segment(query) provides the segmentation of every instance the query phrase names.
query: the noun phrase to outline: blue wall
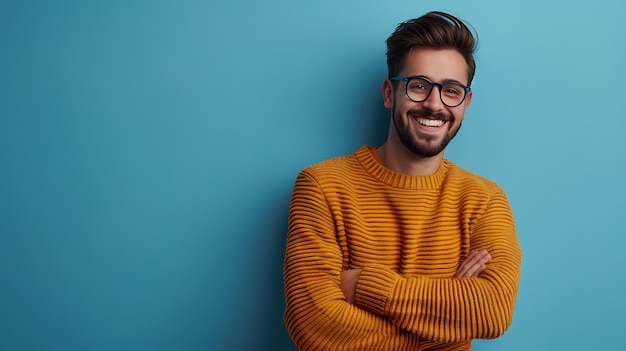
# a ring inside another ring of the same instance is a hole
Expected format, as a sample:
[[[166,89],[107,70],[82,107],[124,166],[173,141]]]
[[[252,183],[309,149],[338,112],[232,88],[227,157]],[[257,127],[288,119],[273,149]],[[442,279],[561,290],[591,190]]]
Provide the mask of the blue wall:
[[[624,114],[626,45],[622,20],[626,5],[618,1],[404,1],[240,1],[0,1],[0,350],[295,350],[283,326],[282,260],[289,197],[296,174],[302,167],[329,157],[349,153],[365,143],[381,144],[387,135],[388,113],[382,106],[379,87],[386,74],[384,41],[398,22],[433,9],[447,10],[471,22],[480,36],[473,100],[462,131],[448,149],[447,157],[466,168],[499,182],[511,198],[524,251],[523,277],[513,326],[500,340],[475,342],[475,350],[561,350],[616,349],[621,342],[626,296],[623,212],[626,208],[626,118]]]

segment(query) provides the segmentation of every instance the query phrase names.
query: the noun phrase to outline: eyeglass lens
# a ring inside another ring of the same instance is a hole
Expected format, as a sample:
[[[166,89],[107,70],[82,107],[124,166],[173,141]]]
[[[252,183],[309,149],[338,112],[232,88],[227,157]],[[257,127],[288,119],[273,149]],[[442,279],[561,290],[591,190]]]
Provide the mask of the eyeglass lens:
[[[412,78],[407,83],[407,94],[410,99],[414,101],[419,102],[426,100],[431,92],[432,89],[435,84],[432,83],[427,80],[419,78]],[[465,94],[465,90],[463,86],[457,83],[444,83],[440,88],[440,96],[443,103],[451,107],[457,106],[464,100]]]

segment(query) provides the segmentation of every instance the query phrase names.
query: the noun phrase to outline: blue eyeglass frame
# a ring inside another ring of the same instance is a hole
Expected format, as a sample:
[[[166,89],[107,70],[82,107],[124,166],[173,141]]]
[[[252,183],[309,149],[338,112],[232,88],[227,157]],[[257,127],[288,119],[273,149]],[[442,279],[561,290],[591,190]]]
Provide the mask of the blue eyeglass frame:
[[[405,93],[407,97],[412,101],[417,102],[422,102],[428,99],[433,90],[433,86],[439,86],[439,91],[440,99],[443,104],[449,107],[456,107],[460,105],[465,101],[467,94],[471,91],[471,87],[455,82],[448,83],[444,83],[432,82],[427,78],[423,76],[411,76],[407,77],[401,76],[396,76],[389,79],[395,81],[405,81]],[[460,102],[456,105],[449,105],[443,101],[442,92],[444,86],[451,84],[461,86],[464,90],[464,95]],[[429,92],[423,100],[415,100],[411,98],[408,92],[408,83],[414,79],[420,79],[425,81],[429,83]]]

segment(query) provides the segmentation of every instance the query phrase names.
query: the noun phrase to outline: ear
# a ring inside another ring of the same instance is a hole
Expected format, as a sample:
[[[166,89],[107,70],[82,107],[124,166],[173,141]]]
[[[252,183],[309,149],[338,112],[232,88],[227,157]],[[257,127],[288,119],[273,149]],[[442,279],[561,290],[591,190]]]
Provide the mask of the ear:
[[[471,103],[472,99],[473,90],[469,90],[471,91],[466,95],[465,102],[466,109]]]
[[[394,96],[393,93],[393,87],[391,82],[389,79],[385,79],[382,85],[382,94],[384,102],[384,106],[389,109],[392,109],[394,104],[393,101]]]

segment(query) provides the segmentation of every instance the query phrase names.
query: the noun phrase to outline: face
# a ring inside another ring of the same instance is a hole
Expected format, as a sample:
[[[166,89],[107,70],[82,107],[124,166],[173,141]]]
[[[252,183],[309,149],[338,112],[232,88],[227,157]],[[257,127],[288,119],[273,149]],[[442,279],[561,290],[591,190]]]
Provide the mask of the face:
[[[383,88],[384,105],[392,110],[392,123],[388,142],[399,142],[412,153],[421,157],[431,157],[441,154],[460,128],[465,112],[471,101],[472,95],[471,90],[467,95],[463,103],[455,107],[448,107],[441,102],[439,87],[433,86],[430,96],[423,102],[413,102],[406,96],[405,83],[385,80]],[[411,51],[407,58],[403,68],[399,75],[407,77],[412,76],[423,76],[434,82],[442,83],[449,82],[458,82],[464,85],[468,86],[468,67],[462,55],[454,49],[438,49],[422,48]]]

